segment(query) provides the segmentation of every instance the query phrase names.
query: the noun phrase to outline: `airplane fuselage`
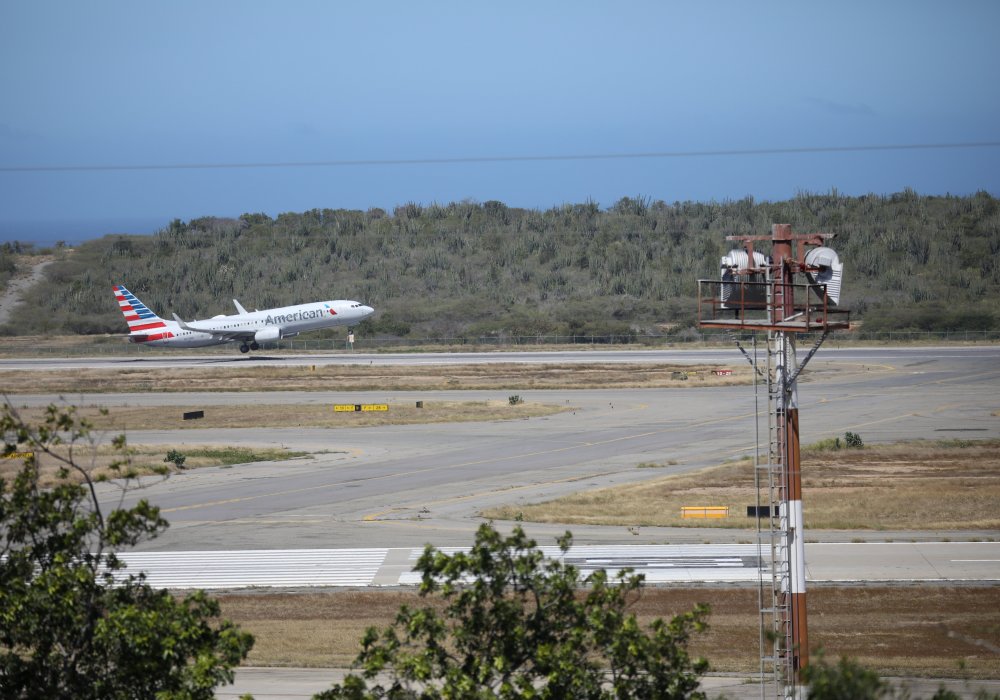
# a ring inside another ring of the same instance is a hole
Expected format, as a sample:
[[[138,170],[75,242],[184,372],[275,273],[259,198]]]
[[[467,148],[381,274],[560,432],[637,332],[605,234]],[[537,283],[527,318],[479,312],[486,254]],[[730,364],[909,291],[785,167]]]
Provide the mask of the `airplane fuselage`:
[[[371,308],[354,301],[340,300],[332,300],[324,302],[311,303],[226,316],[219,316],[204,320],[184,323],[193,334],[234,334],[256,336],[258,341],[263,342],[294,336],[303,332],[344,325],[353,326],[370,316],[374,312]]]
[[[193,348],[217,345],[227,341],[223,341],[213,338],[211,334],[181,330],[176,322],[164,320],[165,326],[156,333],[132,333],[127,338],[129,343],[139,343],[144,345],[153,346],[183,348]]]

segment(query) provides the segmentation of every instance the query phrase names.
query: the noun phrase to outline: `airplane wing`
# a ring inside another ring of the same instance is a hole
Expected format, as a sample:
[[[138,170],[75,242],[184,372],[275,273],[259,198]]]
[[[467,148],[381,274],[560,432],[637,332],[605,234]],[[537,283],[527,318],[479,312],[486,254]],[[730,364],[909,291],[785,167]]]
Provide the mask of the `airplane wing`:
[[[255,335],[256,330],[229,330],[206,328],[193,327],[183,321],[176,313],[171,313],[174,319],[182,330],[201,333],[211,334],[214,339],[226,341],[253,340]]]
[[[233,302],[238,311],[239,315],[245,315],[248,313],[238,300],[234,299],[233,298]]]

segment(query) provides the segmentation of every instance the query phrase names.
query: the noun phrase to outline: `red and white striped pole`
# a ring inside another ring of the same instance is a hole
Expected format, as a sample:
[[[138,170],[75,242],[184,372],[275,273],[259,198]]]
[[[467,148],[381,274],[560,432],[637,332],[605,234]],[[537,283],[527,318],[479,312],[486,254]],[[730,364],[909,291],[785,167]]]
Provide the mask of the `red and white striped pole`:
[[[808,662],[808,642],[806,596],[806,584],[799,423],[799,413],[797,401],[797,380],[784,387],[783,406],[779,407],[779,420],[783,421],[784,445],[783,465],[787,499],[783,505],[787,510],[782,515],[785,520],[783,529],[786,534],[789,574],[788,606],[790,617],[790,643],[788,651],[792,656],[792,669],[797,677]],[[784,341],[785,378],[795,371],[794,335],[788,334]]]
[[[781,331],[776,336],[780,347],[777,360],[777,379],[780,383],[781,395],[777,411],[778,428],[782,434],[781,444],[783,448],[782,460],[784,493],[781,517],[783,530],[786,534],[785,550],[788,566],[788,590],[781,592],[787,596],[790,630],[787,653],[791,655],[791,668],[797,679],[808,662],[808,646],[804,541],[797,380],[788,381],[789,377],[796,377],[796,364],[794,334]],[[780,323],[795,315],[793,295],[794,269],[795,262],[790,224],[775,224],[772,228],[772,259],[774,266],[774,293],[776,302],[773,308],[773,322]]]

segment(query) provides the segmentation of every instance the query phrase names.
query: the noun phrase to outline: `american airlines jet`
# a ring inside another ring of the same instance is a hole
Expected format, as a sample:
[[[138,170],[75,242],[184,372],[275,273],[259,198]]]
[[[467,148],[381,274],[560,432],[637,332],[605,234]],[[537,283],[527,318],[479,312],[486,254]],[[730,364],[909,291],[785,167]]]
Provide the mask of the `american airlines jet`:
[[[207,320],[184,322],[174,313],[172,321],[159,317],[122,285],[115,285],[112,290],[129,326],[129,342],[157,346],[190,348],[238,342],[240,351],[258,350],[261,343],[272,342],[297,335],[302,332],[337,326],[353,326],[374,314],[373,308],[351,300],[332,300],[264,310],[246,311],[238,301],[233,300],[238,312],[236,315],[219,315]]]

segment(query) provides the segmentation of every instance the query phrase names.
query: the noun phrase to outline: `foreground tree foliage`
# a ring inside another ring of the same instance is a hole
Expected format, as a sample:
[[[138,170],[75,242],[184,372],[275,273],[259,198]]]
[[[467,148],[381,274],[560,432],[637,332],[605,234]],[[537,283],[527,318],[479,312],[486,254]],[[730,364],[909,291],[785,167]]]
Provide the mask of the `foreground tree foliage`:
[[[428,546],[414,569],[421,573],[420,595],[439,599],[445,607],[401,608],[393,626],[380,632],[372,627],[366,632],[356,664],[362,668],[360,675],[350,674],[343,683],[315,697],[319,700],[385,698],[704,698],[698,677],[707,670],[708,661],[690,656],[686,647],[692,634],[706,628],[707,606],[700,606],[667,622],[659,618],[645,629],[627,609],[642,587],[642,577],[623,570],[611,581],[603,570],[581,579],[577,567],[548,557],[517,527],[507,538],[485,523],[479,528],[472,550],[449,555]],[[569,532],[558,541],[563,554],[571,547]]]
[[[835,665],[831,665],[821,656],[803,670],[803,680],[808,686],[808,700],[874,700],[891,697],[892,687],[880,678],[876,672],[864,667],[849,659],[843,658]]]
[[[81,445],[90,441],[88,426],[69,411],[50,406],[42,425],[27,426],[7,404],[0,416],[0,429],[5,445],[4,454],[23,460],[23,466],[10,483],[0,478],[0,693],[5,698],[158,698],[162,700],[212,698],[217,685],[233,681],[233,669],[249,654],[253,637],[225,621],[219,621],[219,605],[200,591],[180,600],[147,584],[142,574],[127,574],[115,552],[156,536],[168,526],[157,510],[143,499],[133,507],[102,511],[94,481],[79,459]],[[60,481],[50,489],[39,486],[38,458],[61,462]],[[126,457],[113,466],[123,476],[123,496],[131,482]],[[123,435],[114,444],[127,457]]]
[[[820,651],[817,659],[803,670],[803,681],[807,686],[807,700],[909,700],[914,697],[906,686],[898,687],[883,679],[874,671],[861,665],[849,658],[843,657],[835,664],[830,664]],[[1000,696],[981,689],[970,695],[964,693],[960,695],[942,686],[931,696],[931,700],[958,700],[962,697],[972,697],[976,700],[1000,700]]]

